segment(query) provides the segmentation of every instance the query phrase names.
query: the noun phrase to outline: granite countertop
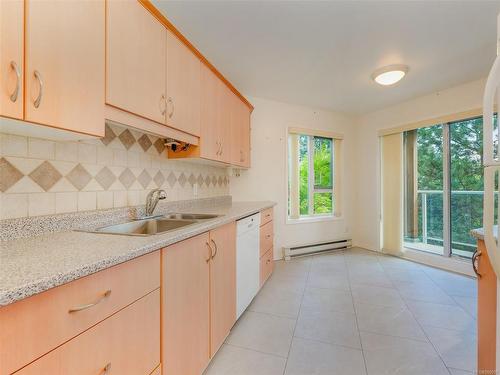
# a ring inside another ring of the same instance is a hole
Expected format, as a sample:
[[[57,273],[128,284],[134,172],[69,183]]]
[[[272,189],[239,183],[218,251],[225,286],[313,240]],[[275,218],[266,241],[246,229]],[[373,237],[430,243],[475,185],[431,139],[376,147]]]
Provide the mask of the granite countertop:
[[[184,212],[197,213],[217,214],[223,216],[184,227],[162,234],[147,237],[90,233],[73,231],[45,234],[40,236],[0,242],[0,306],[4,306],[52,288],[162,248],[185,239],[258,212],[264,209],[275,206],[274,202],[266,201],[264,202],[234,202],[228,205],[224,205],[207,208],[184,210]]]
[[[479,228],[471,231],[471,235],[477,239],[480,240],[484,240],[484,230],[483,228]],[[495,237],[498,237],[498,228],[496,225],[493,229],[493,234],[494,232]]]

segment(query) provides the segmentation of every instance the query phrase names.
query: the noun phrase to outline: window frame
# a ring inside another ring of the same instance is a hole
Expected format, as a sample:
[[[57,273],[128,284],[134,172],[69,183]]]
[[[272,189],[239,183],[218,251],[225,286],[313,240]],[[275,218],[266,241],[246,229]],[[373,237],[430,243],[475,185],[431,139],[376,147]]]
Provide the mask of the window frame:
[[[286,205],[285,210],[286,224],[294,224],[327,221],[343,220],[342,215],[337,212],[337,206],[340,207],[340,186],[336,189],[336,185],[340,183],[341,179],[337,174],[342,170],[337,166],[341,163],[340,150],[336,150],[336,147],[340,147],[340,143],[343,139],[343,135],[319,130],[299,128],[288,128],[286,132],[286,141],[285,146],[286,150],[285,167],[285,172]],[[290,216],[291,207],[290,202],[291,197],[290,164],[290,136],[294,134],[299,136],[308,136],[308,155],[314,155],[314,138],[325,138],[331,140],[331,188],[319,186],[315,185],[314,164],[314,157],[308,157],[308,198],[310,203],[308,206],[308,214],[295,217]],[[332,212],[315,214],[314,211],[314,193],[332,193]]]

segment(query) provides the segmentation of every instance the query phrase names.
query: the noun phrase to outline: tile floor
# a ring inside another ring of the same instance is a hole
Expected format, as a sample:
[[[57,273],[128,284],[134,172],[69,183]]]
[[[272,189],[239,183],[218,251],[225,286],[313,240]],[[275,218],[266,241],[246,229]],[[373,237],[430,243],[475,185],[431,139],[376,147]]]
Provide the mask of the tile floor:
[[[475,318],[476,280],[403,260],[360,249],[354,248],[349,250],[302,258],[287,262],[276,262],[275,272],[238,322],[205,373],[211,375],[402,375],[472,374],[476,365],[476,322]]]

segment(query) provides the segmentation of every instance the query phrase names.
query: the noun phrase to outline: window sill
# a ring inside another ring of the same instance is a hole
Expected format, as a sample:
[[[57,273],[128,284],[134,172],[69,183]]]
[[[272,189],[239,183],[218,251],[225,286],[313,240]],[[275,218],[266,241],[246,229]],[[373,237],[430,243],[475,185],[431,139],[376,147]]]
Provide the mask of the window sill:
[[[297,219],[293,219],[287,218],[286,220],[286,225],[302,224],[318,222],[338,221],[343,220],[343,217],[341,216],[327,215],[329,216],[318,216],[302,217]]]

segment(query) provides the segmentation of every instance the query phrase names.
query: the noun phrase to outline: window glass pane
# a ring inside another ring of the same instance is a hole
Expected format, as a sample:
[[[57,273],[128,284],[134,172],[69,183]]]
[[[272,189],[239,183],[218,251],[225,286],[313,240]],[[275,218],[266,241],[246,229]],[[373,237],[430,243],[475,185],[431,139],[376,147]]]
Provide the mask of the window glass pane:
[[[332,139],[320,137],[314,137],[314,185],[316,189],[332,189],[332,172],[333,168],[332,161],[332,154],[333,150],[332,143]]]
[[[450,124],[450,157],[451,163],[450,167],[451,189],[450,206],[451,224],[451,244],[452,254],[467,257],[471,257],[476,248],[476,240],[470,234],[471,230],[482,227],[484,188],[482,155],[483,151],[483,121],[482,117],[456,122]],[[498,140],[496,136],[493,143],[497,146]],[[495,117],[494,128],[497,122]]]
[[[309,200],[308,196],[309,188],[308,184],[309,174],[309,168],[308,164],[309,160],[308,145],[308,141],[309,137],[302,134],[299,138],[299,177],[300,181],[299,192],[299,209],[300,215],[307,215],[309,212]]]
[[[443,125],[434,126],[405,132],[405,147],[404,151],[405,163],[405,245],[414,248],[443,255]]]
[[[314,214],[331,214],[333,211],[332,197],[332,193],[331,192],[329,193],[323,192],[321,193],[314,193]]]

